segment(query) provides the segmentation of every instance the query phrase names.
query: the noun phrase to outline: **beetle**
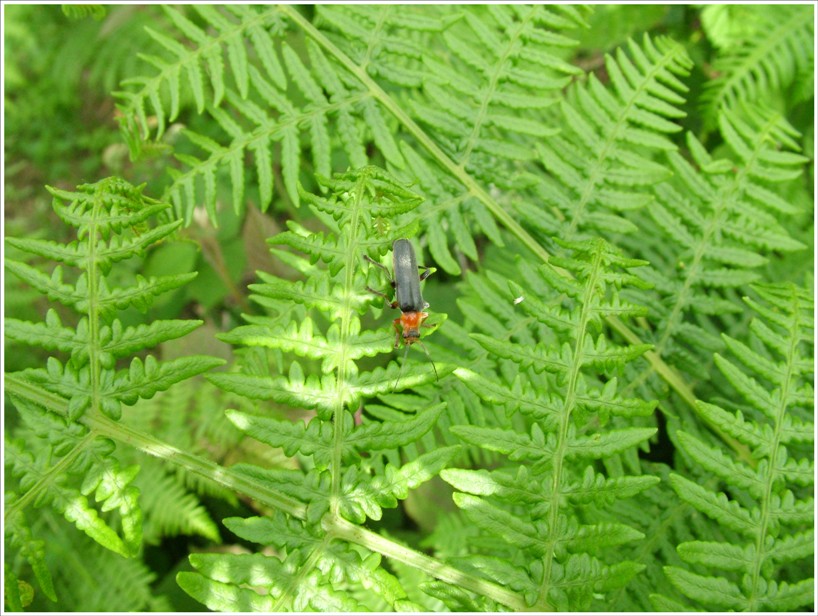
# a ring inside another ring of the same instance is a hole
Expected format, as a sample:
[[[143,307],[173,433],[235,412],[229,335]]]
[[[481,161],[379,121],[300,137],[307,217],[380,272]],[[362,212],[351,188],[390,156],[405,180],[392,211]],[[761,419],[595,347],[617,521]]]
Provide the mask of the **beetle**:
[[[420,343],[430,361],[437,377],[436,368],[420,338],[420,327],[428,326],[423,323],[430,315],[424,310],[430,306],[423,299],[419,284],[435,271],[427,266],[418,266],[413,246],[408,239],[396,239],[393,244],[393,274],[382,264],[365,255],[364,259],[384,270],[389,277],[396,294],[393,302],[388,295],[367,286],[368,291],[385,298],[387,305],[392,308],[399,308],[402,314],[392,322],[396,333],[395,348],[399,347],[402,340],[407,352],[410,345]],[[417,270],[423,270],[419,275]]]

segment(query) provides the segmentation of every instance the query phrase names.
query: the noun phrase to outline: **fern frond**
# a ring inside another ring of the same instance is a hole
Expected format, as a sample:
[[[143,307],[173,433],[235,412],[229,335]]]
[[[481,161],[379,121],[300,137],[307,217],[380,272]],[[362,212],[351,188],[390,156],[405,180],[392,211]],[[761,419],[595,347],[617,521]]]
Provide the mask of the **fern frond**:
[[[643,207],[651,201],[649,187],[668,177],[667,170],[652,159],[652,153],[674,151],[676,147],[668,136],[682,129],[674,122],[685,115],[680,108],[687,88],[679,79],[689,73],[692,63],[683,46],[667,38],[652,39],[645,36],[641,46],[630,40],[626,52],[619,48],[615,56],[606,55],[605,65],[611,84],[607,89],[595,75],[589,75],[587,84],[573,87],[561,104],[560,124],[567,129],[537,144],[539,160],[548,174],[535,189],[552,213],[527,205],[522,214],[530,219],[531,224],[549,235],[571,239],[590,232],[625,233],[635,231],[633,225],[623,216],[623,212]]]
[[[814,462],[810,457],[798,458],[796,443],[813,441],[814,423],[800,420],[794,426],[792,417],[802,414],[811,418],[813,403],[813,375],[814,303],[811,292],[791,284],[765,284],[752,287],[760,299],[746,299],[758,315],[749,327],[754,337],[752,350],[738,340],[724,337],[736,359],[731,360],[716,354],[716,365],[743,399],[750,405],[751,413],[747,418],[739,411],[733,413],[718,405],[699,402],[698,409],[707,419],[751,449],[753,467],[685,432],[679,432],[679,444],[694,462],[721,480],[726,492],[717,493],[678,475],[671,475],[671,483],[682,500],[740,534],[739,542],[688,542],[678,545],[679,556],[694,568],[666,567],[669,579],[683,594],[700,603],[738,610],[800,609],[812,604],[815,583],[809,563],[813,560],[812,519],[804,510],[813,508]],[[777,584],[777,571],[793,562],[799,573],[794,582]]]
[[[165,537],[181,535],[197,535],[215,542],[221,542],[218,527],[197,497],[186,491],[181,483],[158,467],[151,459],[141,466],[143,467],[136,482],[140,487],[143,494],[141,503],[145,513],[145,521],[143,537],[146,544],[157,544]]]
[[[289,257],[291,262],[301,261],[300,269],[310,272],[310,283],[286,290],[282,282],[269,275],[253,289],[273,316],[248,317],[252,324],[239,327],[224,338],[247,347],[272,349],[301,358],[290,363],[287,375],[224,373],[208,377],[219,387],[255,399],[276,401],[308,410],[314,417],[306,424],[248,412],[228,411],[228,418],[243,432],[291,457],[298,454],[308,463],[304,470],[266,472],[249,466],[245,469],[255,477],[260,471],[277,490],[307,503],[307,521],[282,519],[291,537],[312,535],[311,557],[294,547],[282,560],[256,554],[194,561],[198,573],[180,577],[180,584],[193,596],[215,608],[209,593],[216,587],[225,599],[217,607],[232,609],[267,606],[263,609],[358,609],[352,593],[322,582],[311,599],[292,596],[286,585],[273,587],[265,597],[239,587],[253,571],[266,571],[272,579],[285,579],[291,575],[303,585],[318,579],[316,567],[322,570],[325,548],[328,544],[324,529],[309,524],[322,519],[325,530],[333,518],[358,523],[382,518],[382,508],[395,508],[410,490],[436,476],[459,452],[459,447],[434,448],[404,463],[392,452],[421,440],[436,424],[444,406],[421,409],[413,416],[396,412],[393,420],[356,422],[353,413],[370,397],[400,387],[416,386],[434,379],[433,368],[415,369],[397,379],[399,368],[393,363],[386,369],[362,370],[360,359],[392,350],[393,335],[363,331],[359,315],[373,302],[374,296],[363,292],[368,278],[361,270],[364,255],[378,258],[406,227],[395,217],[411,212],[421,201],[386,173],[372,166],[328,179],[319,178],[328,191],[326,198],[302,192],[302,198],[329,228],[327,233],[307,233],[296,226],[272,239],[272,245],[285,245],[307,252],[308,258]],[[360,566],[337,574],[349,584],[368,583],[370,575],[383,576],[376,562],[363,578]],[[397,220],[386,235],[376,235],[372,222],[377,217]],[[303,323],[293,326],[291,318],[279,319],[275,314],[293,314],[288,305],[294,299]],[[323,375],[307,373],[311,361],[320,359]],[[391,604],[405,600],[405,593],[389,592]],[[276,544],[281,538],[265,537],[264,545]],[[316,299],[314,289],[324,290],[324,300]],[[308,263],[327,262],[328,267],[310,267]],[[439,367],[439,375],[446,375],[453,368]],[[236,573],[225,577],[219,573],[226,568]],[[273,524],[267,517],[256,524]]]
[[[643,463],[646,471],[658,474],[662,482],[656,482],[656,477],[646,476],[628,478],[630,482],[639,479],[643,481],[653,480],[651,487],[640,494],[638,499],[618,499],[612,502],[611,510],[618,522],[639,528],[645,535],[643,540],[617,548],[617,557],[645,564],[647,568],[626,586],[614,590],[595,604],[599,609],[605,608],[620,611],[649,611],[656,609],[653,602],[657,596],[683,604],[684,599],[655,563],[679,565],[682,561],[677,554],[676,546],[683,542],[711,536],[711,530],[706,519],[695,514],[694,510],[677,496],[668,483],[669,468],[661,464]],[[620,481],[626,477],[617,477],[607,481]],[[597,516],[592,514],[591,520]]]
[[[169,598],[156,588],[157,576],[146,564],[138,559],[124,558],[101,547],[84,536],[70,531],[70,527],[50,512],[44,511],[38,533],[43,535],[48,542],[47,563],[54,572],[55,589],[60,599],[61,610],[68,611],[81,611],[86,606],[95,611],[167,611],[172,609]],[[38,599],[29,609],[41,611],[53,610],[55,606]],[[96,579],[98,584],[80,584],[77,579]]]
[[[20,477],[20,485],[25,494],[8,508],[10,512],[16,512],[31,503],[38,507],[48,503],[79,529],[101,545],[123,556],[133,556],[140,546],[142,513],[137,502],[139,491],[130,485],[138,470],[137,466],[123,469],[112,455],[114,446],[111,441],[86,434],[79,430],[58,432],[61,424],[27,401],[15,398],[14,402],[35,436],[50,436],[51,441],[47,446],[34,442],[39,446],[33,452],[20,441],[11,443],[7,451],[13,474]],[[119,514],[121,529],[112,526],[100,513],[115,509]],[[61,464],[55,467],[49,458],[43,456],[50,453],[62,457]],[[88,497],[93,493],[93,501]]]
[[[380,566],[380,556],[371,553],[363,554],[340,542],[327,542],[322,530],[315,526],[305,526],[279,513],[264,518],[229,518],[224,521],[229,529],[247,541],[276,547],[282,558],[260,554],[198,554],[190,558],[198,572],[179,574],[177,578],[183,589],[213,609],[232,610],[239,606],[244,611],[360,611],[363,606],[343,587],[342,580],[381,596],[389,606],[399,609],[410,609],[412,605],[397,579]],[[261,595],[247,586],[267,589],[267,594]]]
[[[206,609],[230,611],[593,611],[597,612],[814,609],[814,385],[812,311],[813,196],[802,176],[812,150],[813,16],[806,7],[578,7],[562,5],[286,5],[108,8],[105,21],[68,23],[59,9],[5,11],[10,50],[6,95],[13,158],[5,304],[7,406],[14,412],[5,426],[6,610],[173,610],[148,568],[159,543],[220,542],[193,556],[177,583]],[[420,344],[395,351],[394,310],[386,267],[395,238],[409,238],[422,264],[422,296],[432,304]],[[53,189],[53,211],[27,187],[32,163],[58,177],[92,151],[105,152],[82,165],[122,167],[124,150],[109,142],[112,111],[135,164],[129,172],[159,186],[158,201],[116,178],[71,190]],[[198,378],[219,360],[187,354],[192,344],[235,359],[229,371]],[[243,297],[238,285],[246,267],[263,270]],[[214,517],[223,507],[230,504],[228,547]],[[200,243],[206,274],[192,281]],[[36,226],[44,215],[58,222],[54,230]],[[104,98],[118,87],[116,109]],[[97,127],[73,132],[77,120]]]
[[[253,433],[254,437],[272,447],[281,447],[288,456],[292,456],[297,452],[307,456],[313,456],[316,467],[323,469],[327,468],[331,457],[332,427],[316,417],[307,425],[263,417],[251,416],[234,411],[227,414],[232,423],[244,431]],[[368,452],[373,453],[399,447],[419,439],[434,426],[442,410],[442,406],[430,409],[414,418],[396,422],[369,423],[354,430],[350,421],[344,427],[345,438],[343,445],[342,460],[348,463],[360,452]]]
[[[581,10],[560,6],[494,6],[453,13],[463,16],[443,33],[444,53],[421,56],[427,72],[423,82],[424,99],[412,101],[413,117],[418,126],[413,132],[423,129],[440,150],[430,157],[405,145],[403,151],[412,178],[416,178],[427,200],[438,205],[425,216],[424,226],[432,257],[447,273],[460,274],[460,267],[450,248],[452,243],[469,259],[478,259],[473,230],[482,231],[501,246],[502,240],[485,202],[476,198],[468,184],[490,178],[505,189],[523,194],[532,181],[526,176],[533,167],[538,144],[561,129],[548,109],[558,101],[559,90],[581,71],[563,59],[565,52],[577,43],[570,37],[572,29],[584,23]],[[464,174],[451,173],[454,168],[463,170]]]
[[[98,5],[63,5],[61,8],[63,14],[73,20],[79,20],[89,16],[98,21],[105,17],[106,13],[106,7]]]
[[[814,56],[814,7],[789,5],[772,11],[769,7],[752,7],[752,15],[740,14],[741,27],[750,30],[723,50],[714,63],[712,69],[716,77],[706,83],[701,100],[707,119],[711,125],[715,125],[720,111],[725,108],[734,108],[739,104],[771,105],[773,95],[784,93],[806,69],[813,70]]]
[[[46,562],[46,544],[44,540],[35,537],[24,511],[19,509],[10,515],[6,515],[4,519],[6,527],[5,536],[9,541],[3,545],[7,551],[15,554],[28,563],[44,595],[53,602],[57,602],[57,595],[54,588],[53,578]],[[23,588],[29,584],[19,580],[7,560],[4,564],[4,601],[9,608],[16,611],[23,611],[30,602],[30,597],[24,597]],[[17,494],[6,484],[3,498],[9,501],[15,501]],[[4,449],[9,450],[10,445],[6,441]],[[4,458],[4,464],[9,458]]]
[[[453,55],[451,63],[425,56],[423,60],[429,72],[423,83],[426,101],[412,103],[417,121],[428,126],[434,139],[444,145],[451,159],[465,168],[476,167],[485,162],[482,158],[511,154],[514,160],[527,149],[519,142],[554,134],[555,128],[537,117],[537,112],[555,103],[557,93],[580,70],[560,57],[561,48],[575,46],[575,41],[552,31],[582,24],[578,11],[562,10],[569,7],[492,7],[463,13],[463,17],[443,32],[443,41]],[[550,28],[552,32],[544,33],[542,28]],[[473,70],[461,70],[467,66]]]
[[[179,223],[150,227],[147,221],[168,206],[142,195],[142,189],[117,178],[110,178],[69,191],[53,189],[55,213],[67,224],[76,228],[77,239],[68,245],[29,239],[8,239],[9,245],[31,254],[59,261],[78,273],[72,281],[65,281],[62,266],[57,266],[49,277],[38,268],[18,261],[7,261],[7,267],[25,282],[80,313],[75,327],[64,325],[54,309],[49,311],[43,324],[10,319],[6,331],[11,340],[67,354],[66,362],[50,356],[45,369],[30,369],[21,374],[27,383],[62,397],[67,401],[68,419],[50,414],[33,401],[14,395],[13,400],[29,431],[10,447],[12,468],[25,492],[9,509],[48,503],[101,545],[122,555],[132,556],[140,549],[142,537],[142,512],[138,505],[138,489],[132,484],[139,467],[123,467],[115,456],[113,442],[90,431],[79,421],[83,415],[120,417],[122,404],[128,405],[220,364],[222,360],[203,356],[160,361],[152,356],[131,359],[129,367],[117,370],[117,361],[149,347],[185,335],[201,322],[155,321],[149,325],[125,327],[115,314],[129,305],[147,309],[156,293],[182,285],[190,277],[174,276],[147,280],[138,275],[130,287],[114,287],[112,267],[117,262],[142,254],[148,246],[172,234]]]
[[[215,220],[216,188],[223,174],[232,186],[232,203],[237,212],[243,209],[247,185],[258,185],[258,204],[264,210],[276,191],[296,206],[300,199],[297,187],[301,171],[310,167],[302,152],[311,150],[313,171],[326,177],[334,168],[359,167],[371,162],[386,162],[396,174],[407,168],[406,157],[414,155],[433,169],[437,180],[421,186],[425,197],[438,201],[434,185],[441,182],[452,186],[440,212],[432,212],[422,223],[429,233],[432,256],[442,268],[454,273],[460,270],[449,249],[450,235],[469,258],[478,258],[471,235],[475,226],[500,241],[490,210],[506,224],[514,223],[482,188],[475,194],[475,184],[497,176],[497,168],[508,169],[509,187],[524,189],[529,183],[520,165],[533,159],[537,140],[554,129],[542,102],[556,99],[560,86],[579,71],[562,57],[573,41],[562,33],[582,24],[582,12],[572,7],[470,7],[467,11],[442,6],[415,11],[389,5],[362,8],[340,7],[319,9],[318,29],[297,12],[283,6],[262,9],[259,13],[277,25],[269,34],[276,39],[283,38],[282,20],[293,23],[307,34],[302,48],[287,40],[270,46],[280,61],[282,81],[274,78],[247,54],[250,85],[247,95],[227,84],[222,97],[207,107],[220,132],[218,136],[187,133],[196,151],[176,154],[182,168],[170,168],[174,180],[163,195],[189,224],[194,205],[203,201],[210,217]],[[417,89],[420,74],[427,96],[414,117],[401,109],[400,94],[390,82]],[[484,71],[469,78],[469,40],[498,41],[500,46],[480,48]],[[459,103],[464,120],[454,124],[449,113],[444,123],[434,119],[445,102]],[[186,61],[200,51],[187,52],[178,40],[171,43],[184,49],[170,52]],[[440,54],[429,52],[440,47],[449,61],[438,67]],[[247,173],[245,161],[253,157],[255,173]],[[354,38],[336,37],[337,27]],[[380,25],[373,30],[363,24],[374,21]],[[407,130],[395,131],[394,119]],[[455,87],[460,97],[446,96]],[[429,9],[441,17],[435,22]],[[453,126],[463,129],[451,136]]]
[[[637,314],[642,310],[618,297],[621,286],[641,283],[628,269],[644,263],[623,258],[602,242],[562,243],[569,254],[551,259],[554,265],[571,271],[577,278],[569,279],[544,266],[535,274],[539,277],[519,276],[526,287],[509,280],[509,298],[521,297],[515,308],[525,316],[511,316],[512,339],[508,341],[475,334],[474,338],[492,354],[516,364],[518,375],[511,386],[459,368],[455,373],[486,401],[518,395],[519,380],[532,380],[541,392],[547,386],[549,395],[539,397],[539,406],[518,402],[514,410],[524,417],[529,428],[461,426],[452,428],[464,441],[506,454],[511,462],[524,461],[526,466],[512,465],[494,471],[444,470],[441,476],[458,490],[454,500],[470,520],[488,534],[503,537],[525,568],[529,580],[525,598],[530,606],[545,609],[587,609],[594,593],[620,587],[641,568],[637,563],[623,562],[609,566],[597,557],[599,546],[614,546],[644,537],[639,531],[608,519],[589,524],[581,519],[571,504],[581,504],[583,491],[568,461],[575,458],[583,468],[589,460],[603,459],[643,442],[655,433],[655,428],[602,428],[612,417],[650,414],[656,402],[629,400],[617,396],[615,378],[602,385],[600,375],[611,375],[645,351],[645,347],[614,347],[612,343],[594,343],[593,332],[608,313]],[[598,494],[601,503],[641,492],[657,482],[655,478],[620,477],[609,481],[586,467],[584,480],[601,481],[610,489]],[[533,351],[512,341],[529,321],[540,339]],[[552,338],[553,327],[560,331],[560,342]],[[550,289],[553,295],[544,295],[539,289]],[[548,372],[555,377],[536,376]]]
[[[747,108],[744,113],[724,111],[720,116],[720,126],[726,143],[736,157],[736,162],[714,159],[691,133],[687,135],[687,143],[696,167],[676,152],[667,153],[667,158],[675,178],[655,187],[656,202],[647,210],[655,226],[656,245],[633,245],[634,254],[652,260],[651,268],[646,268],[646,278],[655,285],[659,300],[651,305],[659,317],[654,333],[645,332],[645,339],[654,341],[656,351],[680,370],[697,378],[706,378],[709,364],[708,352],[721,350],[723,344],[707,324],[705,315],[717,316],[740,312],[741,308],[727,299],[726,292],[758,280],[759,270],[775,252],[793,252],[805,248],[800,242],[792,238],[780,222],[781,217],[796,213],[793,206],[774,194],[769,186],[799,177],[806,159],[800,156],[792,127],[778,114]],[[705,352],[698,355],[691,353],[692,346]],[[632,380],[641,382],[644,374]]]
[[[31,343],[71,353],[71,361],[64,366],[56,360],[49,361],[49,371],[32,373],[30,377],[52,391],[69,397],[72,419],[77,419],[95,401],[98,409],[115,419],[119,417],[121,403],[133,404],[137,397],[149,397],[174,383],[209,369],[221,362],[212,358],[183,358],[164,365],[152,357],[132,362],[129,370],[115,371],[115,359],[184,334],[201,323],[155,322],[149,326],[125,328],[113,315],[131,305],[145,311],[156,295],[183,285],[195,275],[166,276],[147,279],[137,275],[134,285],[124,288],[109,286],[107,279],[114,263],[143,253],[147,246],[173,233],[180,223],[163,224],[146,231],[147,242],[139,233],[126,234],[126,230],[139,227],[168,206],[141,195],[141,189],[113,177],[94,184],[80,186],[76,192],[53,189],[55,211],[64,222],[77,228],[77,240],[66,246],[51,242],[9,238],[9,243],[20,250],[60,261],[81,271],[75,283],[65,282],[62,266],[57,266],[50,276],[27,264],[9,260],[5,265],[25,282],[80,313],[80,319],[75,329],[64,327],[54,311],[49,313],[44,324],[10,320],[10,335],[21,342]],[[52,327],[55,333],[54,340],[46,335]]]
[[[176,8],[162,7],[166,17],[184,42],[180,42],[167,34],[148,27],[149,35],[171,55],[170,60],[153,55],[142,58],[159,70],[154,76],[127,79],[123,83],[128,89],[117,93],[122,101],[119,106],[124,117],[123,128],[140,130],[142,140],[151,138],[151,123],[148,118],[148,109],[154,113],[156,128],[152,137],[157,140],[162,137],[168,122],[173,121],[179,113],[183,77],[192,91],[198,113],[204,112],[206,99],[212,96],[213,104],[218,106],[225,94],[225,53],[231,74],[242,98],[247,98],[249,77],[246,41],[250,42],[262,65],[274,80],[281,82],[282,76],[281,64],[275,52],[270,30],[276,31],[283,26],[276,18],[276,12],[268,10],[259,11],[254,7],[235,5],[221,9],[210,6],[192,7],[196,14],[192,19]],[[200,20],[204,28],[195,22]],[[130,144],[133,138],[125,138]]]
[[[204,200],[211,217],[215,216],[215,176],[221,166],[228,170],[233,190],[233,206],[236,211],[242,211],[245,186],[244,158],[253,155],[259,188],[259,205],[263,210],[270,204],[274,190],[273,167],[280,167],[284,190],[292,203],[300,204],[298,186],[303,142],[310,147],[314,169],[319,175],[330,176],[330,160],[336,152],[342,151],[351,167],[360,167],[368,163],[366,151],[368,131],[390,161],[402,166],[400,153],[382,114],[362,85],[352,83],[313,41],[307,41],[308,67],[288,44],[282,43],[281,52],[286,83],[278,83],[251,65],[248,69],[253,89],[250,95],[241,96],[228,89],[225,94],[225,101],[235,113],[229,114],[215,105],[207,109],[231,141],[225,146],[188,130],[188,136],[198,148],[204,151],[204,158],[187,155],[181,160],[188,169],[184,171],[171,170],[174,180],[167,192],[168,197],[187,219],[200,180],[204,186]],[[289,84],[302,94],[303,100],[288,98],[286,90]],[[337,126],[338,139],[330,139],[332,122]]]
[[[203,379],[196,378],[181,382],[149,399],[141,400],[129,410],[125,420],[128,426],[143,433],[149,432],[183,450],[201,456],[207,454],[219,460],[235,455],[252,455],[252,450],[248,451],[244,437],[225,417],[223,411],[225,405],[250,412],[254,407],[249,401],[226,395]],[[236,505],[236,495],[211,477],[189,472],[183,467],[178,467],[172,478],[177,483],[171,488],[156,492],[158,499],[147,498],[144,503],[146,526],[171,532],[182,527],[189,529],[201,529],[204,536],[212,536],[213,521],[205,520],[203,502],[199,500],[184,511],[188,517],[177,517],[166,524],[153,524],[153,505],[161,512],[174,510],[176,506],[169,494],[183,492],[183,500],[189,501],[197,496],[217,499]],[[151,460],[145,461],[134,454],[133,459],[143,464],[151,464]],[[168,481],[170,477],[163,475],[157,481]],[[171,414],[167,409],[175,409]]]

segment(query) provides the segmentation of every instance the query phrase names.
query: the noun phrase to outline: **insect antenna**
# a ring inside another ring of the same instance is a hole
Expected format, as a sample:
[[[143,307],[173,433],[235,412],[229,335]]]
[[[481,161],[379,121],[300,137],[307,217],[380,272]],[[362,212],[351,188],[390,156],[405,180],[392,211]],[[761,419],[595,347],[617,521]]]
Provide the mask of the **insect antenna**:
[[[399,373],[394,386],[393,391],[397,390],[397,386],[407,361],[410,345],[407,344],[403,346],[405,347],[404,355],[404,359],[399,371]],[[439,380],[439,376],[437,372],[436,367],[426,347],[420,339],[415,341],[420,345],[424,352],[427,358],[432,365],[437,380]]]
[[[428,360],[429,360],[433,367],[434,372],[436,377],[436,381],[440,379],[437,372],[436,367],[424,343],[419,339],[417,341],[420,345],[424,352]]]
[[[397,389],[398,383],[403,371],[407,361],[409,348],[409,345],[404,345],[405,349],[404,355],[404,359],[400,367],[398,376],[396,380],[395,384],[393,388],[393,393]]]

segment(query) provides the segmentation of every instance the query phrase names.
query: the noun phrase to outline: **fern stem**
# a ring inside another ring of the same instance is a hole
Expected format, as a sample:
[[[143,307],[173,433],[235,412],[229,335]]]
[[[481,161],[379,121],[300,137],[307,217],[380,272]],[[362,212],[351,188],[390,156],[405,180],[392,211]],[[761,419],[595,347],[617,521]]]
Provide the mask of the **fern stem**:
[[[101,434],[125,443],[145,453],[164,459],[206,479],[213,480],[231,490],[241,492],[251,498],[301,519],[306,518],[306,507],[303,503],[234,472],[207,459],[177,448],[145,433],[125,426],[106,417],[100,417],[87,421],[89,427]]]
[[[577,334],[572,355],[573,360],[565,388],[564,404],[560,416],[560,423],[552,466],[552,477],[547,530],[549,537],[543,557],[543,577],[538,601],[536,605],[538,609],[546,610],[548,595],[552,578],[552,567],[554,563],[560,505],[562,498],[562,478],[571,414],[575,405],[576,391],[583,362],[583,351],[587,329],[590,318],[589,312],[593,304],[593,297],[598,291],[597,277],[602,264],[601,244],[596,253],[588,280],[585,285],[582,307],[576,330]]]
[[[532,610],[519,595],[499,585],[477,577],[445,564],[436,559],[399,544],[337,516],[326,516],[322,522],[322,526],[332,537],[342,539],[362,546],[396,560],[445,582],[490,598],[514,611],[528,611]]]
[[[796,359],[801,324],[798,318],[801,313],[796,292],[793,288],[791,300],[793,317],[790,321],[789,338],[786,359],[787,371],[782,377],[776,398],[779,402],[775,411],[773,434],[769,447],[770,454],[764,477],[764,490],[761,496],[758,533],[755,538],[755,561],[752,566],[747,611],[761,610],[765,606],[757,604],[759,595],[763,598],[766,593],[759,587],[762,580],[762,567],[766,560],[769,548],[767,534],[771,516],[770,509],[775,477],[778,473],[778,466],[775,462],[775,457],[779,451],[783,421],[791,394],[794,377],[793,369]]]
[[[177,448],[146,433],[136,430],[102,415],[92,416],[86,414],[78,420],[95,433],[129,445],[145,453],[178,465],[195,474],[218,483],[231,490],[243,493],[257,501],[278,509],[300,519],[306,519],[306,506],[295,499],[271,489],[228,468],[223,467],[207,459]],[[5,374],[5,388],[8,393],[19,396],[50,411],[64,416],[68,416],[68,402],[61,396],[45,391],[41,388],[27,381],[18,373]]]

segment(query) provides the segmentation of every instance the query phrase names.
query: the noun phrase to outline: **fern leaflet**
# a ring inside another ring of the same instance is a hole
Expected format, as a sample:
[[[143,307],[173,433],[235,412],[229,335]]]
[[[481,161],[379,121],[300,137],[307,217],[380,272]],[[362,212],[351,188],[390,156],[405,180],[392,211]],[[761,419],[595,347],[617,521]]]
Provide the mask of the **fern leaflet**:
[[[723,609],[753,611],[801,609],[811,604],[815,592],[811,564],[814,551],[813,518],[814,463],[811,456],[814,439],[813,407],[813,370],[814,304],[811,292],[791,284],[754,285],[759,300],[746,300],[758,315],[750,325],[753,339],[749,344],[725,335],[725,343],[734,360],[716,354],[716,365],[749,407],[747,414],[702,401],[698,405],[699,413],[752,450],[753,468],[687,432],[679,432],[679,444],[694,462],[720,479],[726,492],[715,493],[678,474],[671,474],[671,482],[679,497],[709,517],[737,532],[741,539],[733,542],[694,541],[679,544],[678,553],[690,567],[666,566],[666,574],[680,591],[697,602]],[[792,564],[799,573],[795,581],[778,583],[777,571]]]
[[[792,252],[804,249],[803,244],[792,238],[778,220],[796,214],[798,209],[774,193],[768,186],[797,178],[801,173],[806,159],[797,153],[796,133],[780,115],[750,108],[743,111],[725,111],[720,116],[720,127],[725,140],[737,160],[714,159],[691,133],[686,138],[695,167],[677,152],[666,154],[675,179],[655,187],[656,202],[646,211],[652,220],[641,223],[653,230],[652,241],[631,246],[636,254],[651,260],[652,266],[644,270],[645,277],[656,287],[655,299],[640,294],[637,301],[649,303],[659,317],[653,333],[645,332],[644,337],[654,342],[656,351],[672,365],[696,378],[706,379],[709,362],[706,353],[721,349],[721,341],[706,321],[706,315],[722,316],[738,313],[742,309],[726,296],[727,291],[759,279],[759,268],[767,263],[773,251]],[[647,374],[643,373],[633,379],[634,384],[641,383]],[[692,354],[690,348],[700,349],[704,353]]]
[[[605,64],[612,88],[605,88],[597,77],[591,74],[586,85],[573,87],[561,105],[560,123],[568,129],[537,145],[539,160],[549,174],[540,180],[535,190],[540,199],[520,204],[521,212],[533,226],[549,237],[577,238],[589,233],[630,233],[636,228],[622,213],[643,207],[652,200],[648,189],[668,177],[666,168],[651,159],[652,153],[673,151],[677,149],[668,137],[681,128],[673,121],[685,115],[678,107],[685,101],[682,95],[687,89],[679,78],[687,75],[693,64],[681,44],[665,38],[650,39],[646,35],[641,46],[631,41],[628,46],[629,55],[619,49],[615,58],[607,55]],[[540,201],[546,204],[546,210],[533,204]]]

